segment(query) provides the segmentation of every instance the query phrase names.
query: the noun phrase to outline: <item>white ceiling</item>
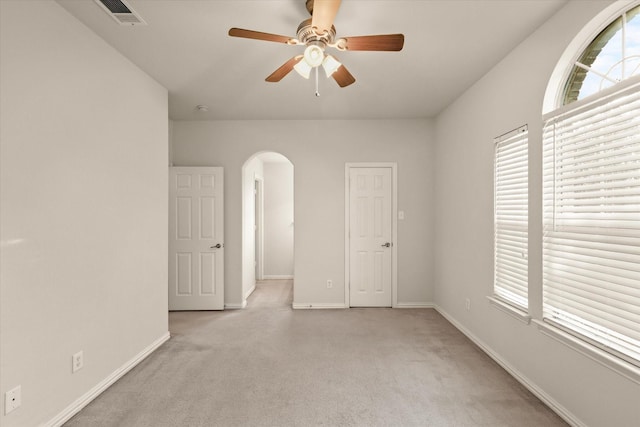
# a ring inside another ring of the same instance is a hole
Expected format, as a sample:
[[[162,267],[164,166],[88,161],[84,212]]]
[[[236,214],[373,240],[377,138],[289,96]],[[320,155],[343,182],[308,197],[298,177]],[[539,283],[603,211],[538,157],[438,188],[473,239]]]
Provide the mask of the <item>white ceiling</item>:
[[[356,78],[356,83],[343,89],[320,73],[320,98],[315,98],[315,80],[305,80],[294,71],[278,83],[267,83],[264,79],[288,59],[302,52],[304,47],[230,37],[226,34],[231,26],[295,37],[297,25],[309,16],[303,0],[125,0],[147,22],[149,26],[120,26],[92,0],[56,0],[68,11],[169,90],[169,117],[176,120],[267,119],[369,119],[433,117],[454,100],[540,25],[565,4],[567,0],[343,0],[335,22],[338,37],[375,34],[402,33],[406,36],[402,52],[332,52]],[[198,104],[209,105],[208,113],[196,110]]]

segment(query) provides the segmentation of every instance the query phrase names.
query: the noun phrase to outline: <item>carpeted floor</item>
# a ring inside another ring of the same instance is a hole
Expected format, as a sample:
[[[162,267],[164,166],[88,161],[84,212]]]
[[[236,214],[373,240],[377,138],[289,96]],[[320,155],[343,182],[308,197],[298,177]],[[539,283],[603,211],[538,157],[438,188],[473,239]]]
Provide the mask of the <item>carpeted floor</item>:
[[[567,426],[564,422],[473,344],[433,309],[391,309],[291,310],[292,286],[290,281],[268,281],[259,283],[246,309],[220,312],[170,312],[170,340],[68,422],[65,426],[182,426],[452,426],[499,426],[535,427]]]

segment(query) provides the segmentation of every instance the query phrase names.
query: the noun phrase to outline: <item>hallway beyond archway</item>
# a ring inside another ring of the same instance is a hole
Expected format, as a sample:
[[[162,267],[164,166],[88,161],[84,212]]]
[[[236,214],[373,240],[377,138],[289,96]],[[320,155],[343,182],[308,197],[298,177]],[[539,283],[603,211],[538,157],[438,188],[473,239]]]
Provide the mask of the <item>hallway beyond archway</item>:
[[[294,233],[294,165],[284,156],[275,152],[261,152],[251,156],[245,163],[242,170],[242,256],[242,284],[243,306],[247,305],[247,299],[255,290],[259,280],[292,280],[294,276],[294,253],[293,249]]]

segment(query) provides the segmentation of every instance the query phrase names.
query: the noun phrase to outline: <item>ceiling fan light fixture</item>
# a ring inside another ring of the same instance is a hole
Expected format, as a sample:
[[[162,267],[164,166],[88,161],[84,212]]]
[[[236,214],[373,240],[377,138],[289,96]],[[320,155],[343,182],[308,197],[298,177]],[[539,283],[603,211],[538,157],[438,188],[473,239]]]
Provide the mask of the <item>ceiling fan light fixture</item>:
[[[327,78],[331,77],[332,74],[337,71],[342,64],[338,61],[332,56],[330,55],[326,55],[325,59],[323,60],[322,65],[325,71]]]
[[[293,67],[294,69],[298,74],[306,79],[309,79],[312,68],[305,60],[301,60]]]
[[[319,45],[312,44],[307,47],[304,52],[304,60],[310,67],[314,68],[319,66],[323,63],[324,57],[324,51]]]

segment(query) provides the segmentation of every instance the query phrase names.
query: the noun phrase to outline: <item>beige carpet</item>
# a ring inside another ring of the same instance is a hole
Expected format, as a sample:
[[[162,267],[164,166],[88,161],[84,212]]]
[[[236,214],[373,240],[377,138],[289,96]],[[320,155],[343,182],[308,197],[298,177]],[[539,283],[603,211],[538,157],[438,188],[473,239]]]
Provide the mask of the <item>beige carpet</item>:
[[[503,426],[532,427],[566,426],[564,422],[510,376],[435,311],[430,309],[291,310],[291,281],[260,282],[246,309],[221,312],[176,312],[169,314],[172,339],[68,422],[67,426],[431,426]]]

